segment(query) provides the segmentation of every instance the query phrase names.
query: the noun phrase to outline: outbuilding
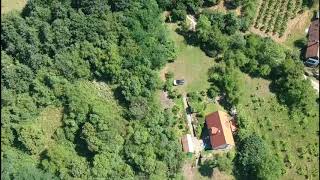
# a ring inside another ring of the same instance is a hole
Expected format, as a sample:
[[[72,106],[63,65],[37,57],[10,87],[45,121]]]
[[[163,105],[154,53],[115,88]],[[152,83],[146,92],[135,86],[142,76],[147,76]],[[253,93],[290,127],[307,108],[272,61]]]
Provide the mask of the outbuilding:
[[[184,152],[194,153],[195,151],[194,144],[192,138],[193,137],[189,134],[187,134],[181,138],[182,147]]]

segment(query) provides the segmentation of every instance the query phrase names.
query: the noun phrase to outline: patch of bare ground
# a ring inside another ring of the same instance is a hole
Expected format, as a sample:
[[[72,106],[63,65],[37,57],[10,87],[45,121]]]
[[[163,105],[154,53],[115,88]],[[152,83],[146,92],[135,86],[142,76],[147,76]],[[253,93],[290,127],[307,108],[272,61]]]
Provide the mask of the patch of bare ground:
[[[160,102],[161,104],[164,109],[171,108],[172,108],[174,104],[173,100],[168,97],[168,92],[162,90],[162,91],[159,92]],[[166,81],[166,77],[165,76],[168,71],[168,66],[165,66],[160,72],[160,79],[164,82]]]
[[[168,92],[162,91],[160,91],[160,102],[163,108],[165,109],[172,108],[174,104],[173,100],[168,97]]]
[[[283,36],[281,37],[278,36],[278,34],[274,34],[271,32],[266,33],[258,29],[253,27],[253,25],[250,29],[250,32],[259,35],[263,37],[269,37],[275,41],[276,42],[280,43],[284,43],[287,39],[288,38],[292,36],[296,31],[300,30],[304,31],[302,30],[307,26],[306,23],[308,23],[307,19],[309,19],[311,11],[306,11],[301,14],[298,14],[294,19],[290,19],[287,24],[287,28]]]
[[[160,78],[164,83],[166,81],[166,77],[165,76],[168,71],[168,66],[166,66],[162,69],[161,69],[160,74]]]
[[[183,175],[185,180],[196,180],[196,175],[195,177],[196,172],[194,172],[198,169],[193,168],[191,163],[185,163],[182,168]]]
[[[234,178],[233,176],[225,174],[224,172],[219,171],[219,170],[218,168],[214,168],[213,173],[211,179],[214,180],[233,180]]]

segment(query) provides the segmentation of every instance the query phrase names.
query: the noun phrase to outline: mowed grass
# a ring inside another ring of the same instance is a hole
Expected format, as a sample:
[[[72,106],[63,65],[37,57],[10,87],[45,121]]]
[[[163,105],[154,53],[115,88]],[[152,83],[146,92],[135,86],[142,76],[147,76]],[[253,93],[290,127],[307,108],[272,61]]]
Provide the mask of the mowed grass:
[[[245,115],[251,123],[250,127],[250,132],[255,132],[261,136],[267,143],[272,150],[274,154],[279,154],[286,164],[286,172],[281,179],[289,180],[290,179],[319,179],[319,166],[318,162],[319,146],[319,139],[318,135],[319,129],[319,114],[315,117],[307,119],[309,120],[298,119],[294,120],[289,116],[287,108],[278,102],[275,95],[269,91],[270,82],[266,80],[258,78],[252,78],[245,74],[243,74],[246,84],[246,89],[240,101],[241,109],[241,113]],[[300,158],[299,148],[306,153]],[[310,145],[314,147],[313,150],[309,150]],[[313,173],[316,177],[311,178]],[[284,159],[289,159],[288,161]]]
[[[190,45],[187,45],[185,41],[183,36],[180,35],[175,31],[178,25],[174,24],[167,24],[167,25],[171,39],[175,42],[176,48],[178,50],[178,54],[176,60],[172,63],[168,63],[165,68],[168,73],[170,71],[174,73],[174,79],[185,79],[185,84],[181,86],[176,87],[180,93],[185,93],[189,92],[206,90],[209,86],[207,73],[209,68],[213,66],[214,62],[214,59],[207,56],[205,54],[199,47],[195,47]]]
[[[27,2],[27,0],[1,0],[1,14],[5,14],[13,10],[15,10],[19,11],[23,9]]]

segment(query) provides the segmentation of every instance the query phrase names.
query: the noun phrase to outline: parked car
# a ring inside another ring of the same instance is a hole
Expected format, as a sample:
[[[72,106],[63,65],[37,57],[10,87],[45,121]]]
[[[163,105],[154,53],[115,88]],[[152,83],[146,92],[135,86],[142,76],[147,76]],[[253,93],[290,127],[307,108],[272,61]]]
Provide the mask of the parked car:
[[[319,62],[320,61],[312,58],[309,58],[308,60],[304,62],[305,65],[310,67],[314,67],[318,66]]]
[[[176,86],[179,85],[183,85],[185,83],[184,79],[179,79],[181,80],[177,79],[179,80],[174,80],[173,84]]]

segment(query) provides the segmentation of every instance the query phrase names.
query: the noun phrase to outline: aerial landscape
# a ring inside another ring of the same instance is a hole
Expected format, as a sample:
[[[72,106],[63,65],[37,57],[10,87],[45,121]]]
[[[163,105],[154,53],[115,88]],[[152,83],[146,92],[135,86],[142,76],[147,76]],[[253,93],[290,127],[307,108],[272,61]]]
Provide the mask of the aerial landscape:
[[[192,180],[319,180],[319,0],[1,0],[1,180],[46,180],[57,179],[163,180],[167,179]]]

